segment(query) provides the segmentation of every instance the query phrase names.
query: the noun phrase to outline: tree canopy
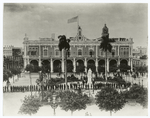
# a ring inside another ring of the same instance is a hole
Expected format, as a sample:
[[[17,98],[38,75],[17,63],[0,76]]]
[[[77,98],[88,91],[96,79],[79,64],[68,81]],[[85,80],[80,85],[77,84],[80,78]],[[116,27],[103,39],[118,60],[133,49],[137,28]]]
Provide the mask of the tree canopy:
[[[81,110],[86,108],[86,104],[90,103],[90,100],[88,96],[84,94],[84,95],[69,91],[65,91],[61,93],[60,92],[61,102],[60,106],[63,110],[68,111],[69,109],[72,113],[77,110]]]
[[[25,70],[28,71],[33,72],[34,70],[34,66],[31,64],[27,64]]]
[[[9,81],[9,78],[12,77],[12,74],[10,70],[8,70],[4,69],[3,72],[3,81]]]
[[[148,66],[134,66],[133,69],[135,72],[145,73],[148,72]]]
[[[133,84],[133,85],[130,89],[130,90],[125,92],[125,95],[126,99],[132,99],[136,101],[137,103],[141,104],[144,108],[148,107],[148,92],[147,88],[145,88],[139,85],[135,84]]]
[[[67,37],[64,35],[59,35],[58,38],[59,38],[59,42],[58,46],[60,51],[62,51],[62,49],[69,50],[70,48],[70,44],[69,46],[70,40],[65,38]]]
[[[20,108],[19,113],[23,114],[27,114],[31,115],[37,113],[37,112],[39,109],[40,106],[41,108],[41,104],[39,98],[36,96],[25,96],[23,102],[22,106]]]
[[[125,99],[122,95],[123,94],[119,94],[114,88],[106,87],[104,88],[102,88],[101,91],[96,94],[96,104],[98,105],[99,109],[108,111],[112,112],[113,111],[117,111],[121,109],[122,109],[125,104],[126,100]]]

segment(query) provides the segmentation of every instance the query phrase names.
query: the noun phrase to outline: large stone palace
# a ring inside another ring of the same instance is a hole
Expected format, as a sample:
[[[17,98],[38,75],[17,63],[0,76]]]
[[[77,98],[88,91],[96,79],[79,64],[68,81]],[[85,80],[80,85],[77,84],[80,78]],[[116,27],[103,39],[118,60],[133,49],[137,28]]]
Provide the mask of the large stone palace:
[[[60,67],[62,72],[64,72],[64,60],[62,59],[64,51],[60,52],[58,46],[59,40],[55,40],[54,36],[51,38],[39,38],[39,40],[29,40],[29,39],[26,34],[23,42],[24,48],[24,53],[23,57],[24,61],[24,67],[28,64],[32,63],[32,64],[36,65],[41,66],[42,63],[49,64],[50,64],[51,72],[58,72],[58,68],[56,67]],[[98,71],[98,66],[103,66],[104,68],[105,62],[105,52],[100,49],[101,38],[91,39],[86,38],[82,33],[82,29],[79,25],[78,27],[78,31],[76,36],[74,37],[70,37],[71,43],[70,41],[70,46],[69,57],[67,57],[67,63],[73,64],[73,68],[72,72],[76,72],[76,67],[82,63],[86,68],[89,63],[90,64],[95,64],[96,68],[96,71]],[[131,66],[131,71],[132,69],[132,57],[133,39],[131,38],[109,38],[116,41],[112,43],[113,48],[111,53],[108,52],[107,65],[107,70],[109,73],[109,67],[113,65],[118,66],[121,64],[125,64]],[[102,29],[102,35],[109,35],[109,31],[106,25],[106,23]],[[86,69],[85,67],[85,72],[87,72],[87,68]]]

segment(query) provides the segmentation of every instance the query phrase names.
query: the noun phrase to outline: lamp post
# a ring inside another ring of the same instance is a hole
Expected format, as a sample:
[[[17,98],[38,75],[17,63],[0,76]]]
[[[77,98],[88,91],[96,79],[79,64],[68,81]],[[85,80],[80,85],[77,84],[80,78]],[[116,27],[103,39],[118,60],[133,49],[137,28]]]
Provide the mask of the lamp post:
[[[55,93],[52,95],[52,99],[48,98],[48,103],[50,103],[50,105],[53,109],[54,110],[53,113],[55,117],[56,114],[55,109],[57,108],[59,103],[60,103],[61,99],[60,96],[58,99],[57,96]]]

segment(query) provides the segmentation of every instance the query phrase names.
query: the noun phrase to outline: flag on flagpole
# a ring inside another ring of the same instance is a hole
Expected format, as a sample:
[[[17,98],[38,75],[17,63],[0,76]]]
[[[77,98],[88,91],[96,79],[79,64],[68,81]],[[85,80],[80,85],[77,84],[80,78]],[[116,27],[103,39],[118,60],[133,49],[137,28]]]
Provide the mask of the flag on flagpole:
[[[78,22],[78,16],[77,16],[75,17],[74,17],[70,19],[68,19],[68,23]]]

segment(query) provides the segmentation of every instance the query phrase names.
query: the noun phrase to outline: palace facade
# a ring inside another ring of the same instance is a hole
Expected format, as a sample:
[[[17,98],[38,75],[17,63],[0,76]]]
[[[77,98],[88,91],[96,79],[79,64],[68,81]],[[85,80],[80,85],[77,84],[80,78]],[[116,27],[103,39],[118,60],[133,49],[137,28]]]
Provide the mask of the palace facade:
[[[24,61],[24,67],[25,69],[26,65],[31,63],[40,67],[42,63],[49,64],[50,64],[51,72],[58,72],[58,67],[60,67],[62,72],[64,72],[64,60],[61,58],[64,58],[64,51],[60,52],[58,46],[59,41],[55,40],[54,36],[51,38],[41,38],[38,40],[29,40],[29,39],[25,34],[24,42],[23,40],[24,49],[24,53],[23,57]],[[100,66],[104,67],[105,63],[105,52],[100,49],[101,38],[91,39],[86,38],[82,33],[82,29],[79,25],[77,35],[74,37],[70,37],[71,43],[70,41],[70,46],[69,57],[67,57],[67,63],[73,64],[73,68],[72,72],[76,72],[76,67],[81,64],[82,64],[86,67],[90,64],[94,64],[96,67],[96,71],[98,71],[98,66]],[[131,38],[109,38],[116,41],[112,43],[113,48],[111,53],[108,52],[108,57],[106,62],[108,66],[107,65],[107,70],[109,73],[109,67],[112,66],[118,66],[121,64],[125,64],[131,66],[131,71],[132,69],[132,57],[133,39]],[[108,35],[109,37],[109,31],[106,25],[102,28],[102,35]],[[87,72],[87,68],[85,68],[85,72]]]

